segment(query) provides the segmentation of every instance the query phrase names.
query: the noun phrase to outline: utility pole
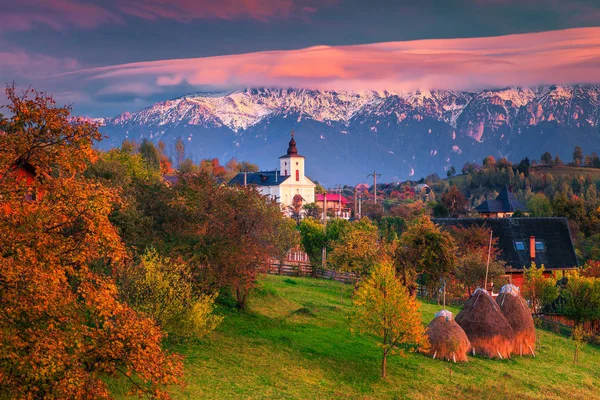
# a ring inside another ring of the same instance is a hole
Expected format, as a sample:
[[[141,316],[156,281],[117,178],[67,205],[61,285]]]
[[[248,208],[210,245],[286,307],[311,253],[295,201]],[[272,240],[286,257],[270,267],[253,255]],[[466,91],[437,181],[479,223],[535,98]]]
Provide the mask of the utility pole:
[[[326,237],[327,216],[327,192],[325,192],[323,196],[324,196],[323,211],[324,236]],[[324,245],[322,249],[322,269],[325,270],[326,264],[326,243],[324,243]]]
[[[376,171],[373,171],[373,173],[367,175],[367,178],[372,176],[374,179],[374,198],[375,205],[377,202],[377,179],[378,175],[380,178],[381,174],[376,173]]]
[[[359,197],[358,214],[359,218],[363,217],[362,216],[362,198],[363,200],[362,193]]]
[[[337,184],[334,189],[338,190],[338,217],[342,218],[341,217],[342,203],[341,200],[342,196],[341,194],[342,188],[340,184]]]
[[[358,190],[357,192],[356,186],[354,189],[354,214],[355,218],[358,218],[358,212],[357,195]]]

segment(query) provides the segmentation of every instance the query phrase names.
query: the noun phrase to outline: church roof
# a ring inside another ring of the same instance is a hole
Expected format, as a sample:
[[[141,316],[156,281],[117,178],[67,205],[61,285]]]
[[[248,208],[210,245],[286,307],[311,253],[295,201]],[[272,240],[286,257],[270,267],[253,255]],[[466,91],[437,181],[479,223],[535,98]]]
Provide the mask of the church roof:
[[[495,200],[487,200],[475,208],[475,211],[482,213],[501,213],[521,211],[527,211],[527,208],[516,199],[516,197],[512,191],[508,186],[505,186]]]
[[[265,186],[278,186],[289,178],[291,176],[282,176],[280,171],[276,170],[274,171],[270,171],[250,172],[246,173],[246,185]],[[235,177],[230,180],[229,184],[244,186],[244,173],[240,171]]]

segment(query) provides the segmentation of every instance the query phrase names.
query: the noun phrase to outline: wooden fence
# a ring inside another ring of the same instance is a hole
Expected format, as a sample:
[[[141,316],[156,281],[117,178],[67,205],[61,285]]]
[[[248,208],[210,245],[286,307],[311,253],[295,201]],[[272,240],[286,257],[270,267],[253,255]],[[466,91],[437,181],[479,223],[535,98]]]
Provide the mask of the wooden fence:
[[[291,276],[309,276],[324,279],[333,280],[347,284],[354,284],[357,280],[358,276],[351,273],[338,273],[332,270],[318,268],[314,269],[309,263],[297,262],[286,260],[282,263],[276,260],[272,260],[269,265],[262,268],[261,272],[269,274]]]
[[[544,321],[553,324],[561,325],[570,329],[573,329],[575,325],[574,321],[569,319],[562,315],[554,314],[544,314],[538,316]],[[600,321],[588,321],[583,324],[585,330],[595,335],[600,335]]]

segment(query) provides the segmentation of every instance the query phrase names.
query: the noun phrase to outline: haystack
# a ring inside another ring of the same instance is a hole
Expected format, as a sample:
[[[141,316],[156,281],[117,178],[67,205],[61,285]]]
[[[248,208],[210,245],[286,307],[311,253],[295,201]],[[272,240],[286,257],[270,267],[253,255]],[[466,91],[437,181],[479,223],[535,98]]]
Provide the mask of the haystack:
[[[467,301],[462,309],[456,317],[456,321],[463,329],[467,335],[471,344],[471,350],[473,355],[480,355],[491,358],[509,358],[513,349],[514,333],[509,323],[502,313],[499,306],[485,290],[478,288]]]
[[[531,312],[526,302],[520,294],[518,287],[508,284],[503,286],[496,300],[502,312],[508,321],[512,328],[514,333],[513,349],[513,353],[521,356],[526,355],[531,355],[535,356],[534,347],[535,349],[536,333],[535,328]]]
[[[428,336],[430,344],[427,354],[432,357],[455,362],[464,362],[468,361],[467,354],[471,346],[468,338],[465,332],[455,321],[452,312],[443,310],[435,314],[434,318],[429,324],[426,329],[426,335]]]

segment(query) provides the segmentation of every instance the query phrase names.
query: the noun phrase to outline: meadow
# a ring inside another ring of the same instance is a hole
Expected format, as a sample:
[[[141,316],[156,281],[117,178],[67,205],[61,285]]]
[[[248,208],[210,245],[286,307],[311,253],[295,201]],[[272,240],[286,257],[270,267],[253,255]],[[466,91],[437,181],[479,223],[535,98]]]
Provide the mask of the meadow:
[[[375,338],[351,333],[346,317],[350,310],[352,286],[310,278],[263,276],[246,313],[221,305],[219,312],[226,317],[221,326],[204,340],[172,348],[185,356],[186,387],[174,389],[173,397],[183,399],[212,398],[294,399],[303,398],[351,398],[370,399],[379,398],[436,399],[447,398],[476,399],[485,398],[508,399],[600,399],[600,348],[589,345],[584,348],[578,365],[573,364],[574,344],[569,338],[540,329],[540,343],[536,358],[516,358],[500,361],[471,357],[467,364],[453,364],[428,358],[421,354],[410,353],[405,356],[392,356],[388,361],[388,379],[380,379],[380,352]],[[423,323],[428,323],[440,308],[437,304],[422,303]]]

